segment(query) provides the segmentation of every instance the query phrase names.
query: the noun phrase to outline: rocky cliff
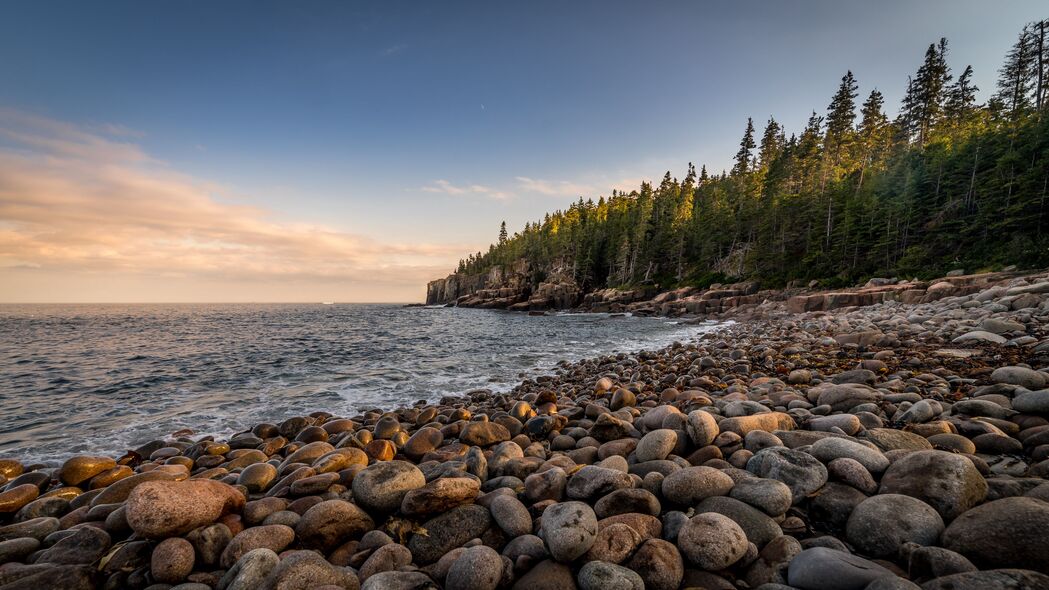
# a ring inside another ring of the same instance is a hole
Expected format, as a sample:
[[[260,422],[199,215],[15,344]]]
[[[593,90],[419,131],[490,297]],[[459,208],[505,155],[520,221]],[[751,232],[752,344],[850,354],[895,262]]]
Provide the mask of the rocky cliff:
[[[470,275],[455,273],[445,278],[428,282],[426,305],[448,305],[492,309],[507,309],[515,311],[530,311],[573,308],[580,304],[583,295],[580,286],[567,274],[557,270],[547,273],[543,280],[537,281],[538,272],[522,260],[508,267],[497,266],[482,274]]]

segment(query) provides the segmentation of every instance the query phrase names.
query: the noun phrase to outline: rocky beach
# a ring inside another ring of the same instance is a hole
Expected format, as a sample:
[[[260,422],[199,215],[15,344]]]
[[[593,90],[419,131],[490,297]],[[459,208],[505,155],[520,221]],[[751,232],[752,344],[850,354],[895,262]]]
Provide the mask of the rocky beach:
[[[736,320],[720,331],[658,350],[614,354],[567,364],[503,393],[480,390],[413,405],[338,417],[315,407],[279,423],[259,423],[223,441],[185,431],[143,444],[119,457],[71,456],[57,468],[0,460],[0,590],[53,588],[248,589],[562,589],[963,590],[1049,588],[1049,327],[1049,273],[1006,272],[945,277],[933,282],[874,280],[860,288],[831,292],[795,288],[773,292],[742,284],[637,296],[614,292],[587,295],[586,309]],[[544,297],[556,302],[562,291],[546,289]]]

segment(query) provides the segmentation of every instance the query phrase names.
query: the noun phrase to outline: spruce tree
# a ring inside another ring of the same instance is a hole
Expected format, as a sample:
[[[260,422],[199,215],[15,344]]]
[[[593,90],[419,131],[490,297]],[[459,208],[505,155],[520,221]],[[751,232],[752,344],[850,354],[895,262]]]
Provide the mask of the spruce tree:
[[[498,239],[498,243],[502,244],[506,242],[508,238],[508,233],[506,227],[506,222],[502,220],[500,227]]]
[[[858,86],[851,71],[848,71],[846,75],[842,77],[840,85],[829,106],[826,122],[827,146],[833,146],[834,151],[840,149],[841,144],[851,130],[856,117],[855,108],[855,100]]]
[[[732,169],[732,176],[742,176],[747,172],[751,157],[751,152],[756,146],[754,139],[754,130],[752,118],[748,117],[747,124],[744,135],[740,143],[740,148],[735,157],[735,164]]]
[[[973,72],[972,66],[968,65],[955,82],[946,91],[946,97],[944,105],[944,116],[951,124],[959,124],[967,121],[975,109],[975,96],[979,88],[972,84],[971,79]]]
[[[772,163],[779,155],[783,148],[782,126],[771,117],[770,117],[763,133],[758,153],[758,166],[765,170],[771,167]]]
[[[1037,49],[1035,35],[1032,34],[1030,26],[1024,26],[1017,41],[1006,56],[1005,62],[999,71],[998,90],[995,98],[999,100],[1010,113],[1011,119],[1016,120],[1031,108],[1031,93],[1037,82],[1038,68],[1038,58],[1035,54]]]

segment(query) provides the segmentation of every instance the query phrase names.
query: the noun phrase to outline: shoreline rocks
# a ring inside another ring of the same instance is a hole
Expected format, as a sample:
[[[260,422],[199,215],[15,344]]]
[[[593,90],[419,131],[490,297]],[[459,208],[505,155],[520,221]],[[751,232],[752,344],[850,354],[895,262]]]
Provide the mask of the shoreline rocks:
[[[523,381],[507,393],[480,392],[397,408],[337,417],[321,411],[251,428],[222,441],[185,432],[145,444],[119,458],[75,456],[53,469],[0,458],[0,587],[239,589],[541,588],[675,588],[846,590],[1044,587],[1049,575],[1044,539],[1049,521],[1049,276],[953,278],[919,292],[915,284],[875,284],[861,298],[826,296],[817,311],[790,312],[782,300],[736,306],[739,322],[690,342],[560,364],[551,374]],[[660,299],[661,307],[757,295],[756,286],[741,286],[719,296],[685,291]],[[869,293],[897,293],[869,306]]]

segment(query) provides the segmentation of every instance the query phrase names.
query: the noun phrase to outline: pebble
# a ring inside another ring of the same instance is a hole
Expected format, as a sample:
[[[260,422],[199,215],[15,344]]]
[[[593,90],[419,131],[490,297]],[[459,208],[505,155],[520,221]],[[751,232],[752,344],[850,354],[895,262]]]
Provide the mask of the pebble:
[[[685,506],[690,506],[707,497],[724,495],[729,493],[734,484],[732,478],[715,468],[702,466],[697,466],[677,470],[663,479],[661,486],[663,497],[673,503]]]
[[[184,580],[193,570],[195,562],[195,553],[193,545],[188,541],[180,537],[170,537],[160,542],[152,552],[150,571],[157,582],[172,584],[176,584]]]
[[[391,513],[397,510],[408,492],[426,485],[426,478],[416,465],[405,461],[383,461],[371,465],[356,474],[352,482],[353,497],[355,502],[366,511],[380,513]]]
[[[586,553],[594,543],[598,530],[597,518],[593,509],[584,502],[570,501],[556,504],[543,511],[541,536],[544,540],[551,556],[556,560],[562,562],[570,562]]]
[[[319,502],[306,510],[297,524],[294,531],[296,537],[305,547],[327,550],[334,548],[336,544],[354,535],[360,535],[374,528],[376,524],[370,516],[353,503],[338,499]],[[281,531],[285,529],[273,529]]]
[[[827,482],[828,474],[826,467],[816,458],[799,450],[775,447],[762,450],[754,455],[745,466],[747,470],[761,477],[778,480],[786,484],[791,491],[793,501],[796,505],[807,496],[819,489]]]
[[[725,569],[740,560],[747,551],[748,545],[747,537],[742,528],[731,519],[720,514],[708,512],[694,516],[679,532],[677,542],[681,552],[691,563],[704,570],[715,571]]]
[[[1020,497],[1011,497],[992,501],[967,511],[957,517],[944,531],[942,542],[943,546],[966,557],[979,567],[988,568],[1015,568],[1035,570],[1049,575],[1049,543],[1044,542],[1046,533],[1049,528],[1049,503],[1032,498]]]
[[[944,529],[944,522],[935,509],[918,499],[898,494],[880,494],[866,499],[853,509],[846,526],[846,537],[849,543],[856,547],[861,553],[877,558],[895,558],[905,543],[914,543],[918,545],[936,545]]]
[[[895,461],[885,472],[880,483],[879,494],[902,494],[917,498],[933,507],[948,522],[985,499],[987,492],[987,483],[970,459],[944,451],[930,450],[910,453]]]
[[[243,508],[244,496],[232,486],[213,480],[188,480],[180,482],[150,481],[141,483],[130,492],[126,505],[126,516],[128,524],[139,535],[151,538],[162,538],[184,534],[198,527],[213,523],[225,514]]]
[[[590,561],[581,567],[578,576],[579,587],[583,590],[645,590],[645,584],[637,573],[629,569],[615,564],[599,561]]]
[[[503,558],[493,549],[483,545],[467,548],[452,565],[448,572],[445,584],[446,590],[495,590],[503,576]]]
[[[896,576],[891,571],[875,563],[857,556],[821,546],[804,550],[791,560],[788,567],[788,584],[800,590],[863,590],[869,584],[879,578]]]

